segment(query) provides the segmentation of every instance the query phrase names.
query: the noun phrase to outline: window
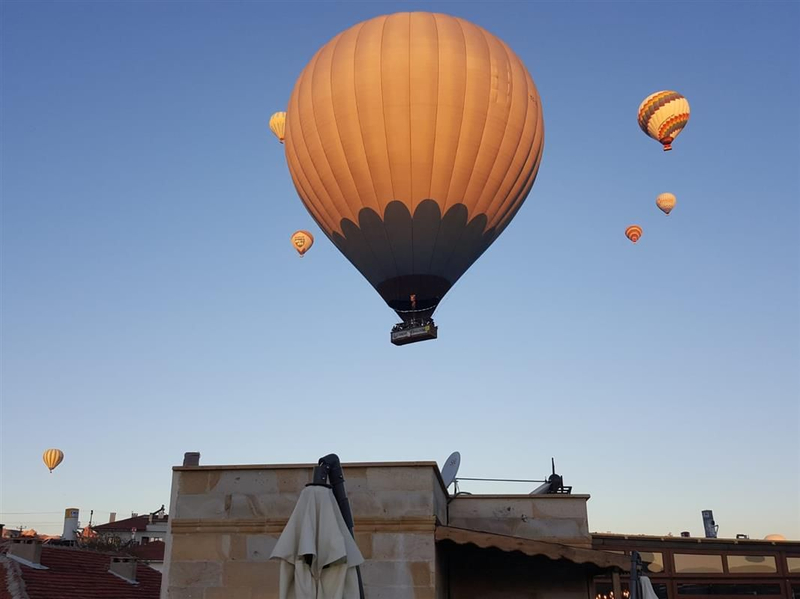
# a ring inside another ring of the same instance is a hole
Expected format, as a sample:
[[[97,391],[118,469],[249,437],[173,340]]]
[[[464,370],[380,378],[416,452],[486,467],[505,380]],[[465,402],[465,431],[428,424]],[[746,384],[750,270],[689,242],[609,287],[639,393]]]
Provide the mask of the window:
[[[722,555],[684,554],[676,554],[674,556],[675,572],[680,574],[697,573],[723,573],[722,559]]]
[[[614,596],[612,583],[608,582],[596,582],[595,586],[596,592],[595,599],[615,599]],[[659,599],[668,599],[667,584],[661,583],[656,583],[651,581],[654,590]],[[628,599],[630,596],[629,588],[627,583],[621,583],[623,599]]]
[[[785,559],[787,559],[787,567],[789,572],[794,573],[800,573],[800,556],[789,556]]]
[[[776,561],[774,556],[742,555],[727,555],[728,569],[730,573],[777,573]]]
[[[659,552],[639,552],[643,563],[647,570],[652,573],[659,573],[664,572],[664,567],[663,554]]]
[[[780,584],[729,584],[707,583],[692,583],[690,584],[678,584],[678,595],[738,595],[761,596],[781,596]]]

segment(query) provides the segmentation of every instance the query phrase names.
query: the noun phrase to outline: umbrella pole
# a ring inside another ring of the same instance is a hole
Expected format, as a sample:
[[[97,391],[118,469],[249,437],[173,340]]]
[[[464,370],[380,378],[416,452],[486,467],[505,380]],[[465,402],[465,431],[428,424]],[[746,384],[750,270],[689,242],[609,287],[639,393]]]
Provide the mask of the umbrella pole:
[[[343,470],[339,457],[335,454],[329,454],[319,459],[318,466],[314,468],[313,479],[313,484],[326,484],[326,478],[329,482],[343,518],[347,527],[354,539],[354,523],[349,501],[346,494],[345,481],[343,474]],[[356,571],[358,582],[360,599],[365,599],[360,567],[356,566]]]

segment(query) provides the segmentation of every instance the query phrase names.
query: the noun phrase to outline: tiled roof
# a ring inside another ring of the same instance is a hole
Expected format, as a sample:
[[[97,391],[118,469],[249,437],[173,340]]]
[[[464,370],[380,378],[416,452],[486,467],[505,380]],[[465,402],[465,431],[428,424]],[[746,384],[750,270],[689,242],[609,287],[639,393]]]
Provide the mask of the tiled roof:
[[[165,553],[165,543],[162,541],[153,541],[148,543],[131,547],[126,550],[129,554],[134,556],[141,560],[148,561],[159,561],[163,562]]]
[[[131,528],[136,528],[138,532],[145,531],[149,521],[149,515],[144,515],[128,518],[96,526],[93,526],[93,530],[99,533],[106,533],[118,531],[130,533]],[[166,515],[163,519],[159,518],[154,520],[153,524],[166,522],[168,517]]]
[[[147,565],[138,564],[136,576],[137,584],[130,583],[109,572],[109,567],[113,554],[96,552],[66,547],[42,546],[41,564],[48,569],[35,569],[27,565],[15,562],[10,564],[11,559],[3,555],[0,570],[7,576],[9,567],[17,568],[24,583],[27,599],[158,599],[160,594],[161,574]],[[1,594],[8,589],[5,585],[0,588],[0,598],[5,599],[6,595]]]
[[[10,593],[8,589],[7,576],[7,571],[4,563],[0,563],[0,599],[11,599]]]

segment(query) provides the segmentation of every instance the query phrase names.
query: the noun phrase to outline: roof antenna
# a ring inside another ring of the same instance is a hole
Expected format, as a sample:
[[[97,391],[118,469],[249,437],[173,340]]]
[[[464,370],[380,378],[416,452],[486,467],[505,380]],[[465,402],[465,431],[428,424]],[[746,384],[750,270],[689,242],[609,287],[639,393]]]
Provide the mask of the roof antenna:
[[[532,491],[529,495],[552,494],[571,494],[572,490],[572,486],[565,486],[563,483],[563,477],[556,473],[554,457],[551,457],[551,467],[552,473],[544,483]]]

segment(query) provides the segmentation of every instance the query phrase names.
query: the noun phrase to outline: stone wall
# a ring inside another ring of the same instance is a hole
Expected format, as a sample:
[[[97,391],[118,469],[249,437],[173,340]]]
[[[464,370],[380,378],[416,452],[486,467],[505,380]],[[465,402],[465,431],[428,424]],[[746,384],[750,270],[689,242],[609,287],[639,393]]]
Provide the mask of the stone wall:
[[[301,491],[311,479],[313,465],[285,465],[281,466],[203,466],[174,468],[170,512],[170,533],[167,539],[161,599],[277,599],[279,566],[269,556],[295,505]],[[347,490],[355,521],[356,540],[367,562],[361,567],[366,594],[371,599],[436,599],[437,566],[434,533],[436,522],[446,518],[446,494],[435,462],[345,465],[344,470]],[[444,597],[444,588],[440,587],[440,597]]]
[[[587,503],[590,495],[571,495],[554,494],[546,495],[459,495],[450,502],[448,512],[448,526],[559,543],[582,547],[591,548],[591,537],[588,526]]]

